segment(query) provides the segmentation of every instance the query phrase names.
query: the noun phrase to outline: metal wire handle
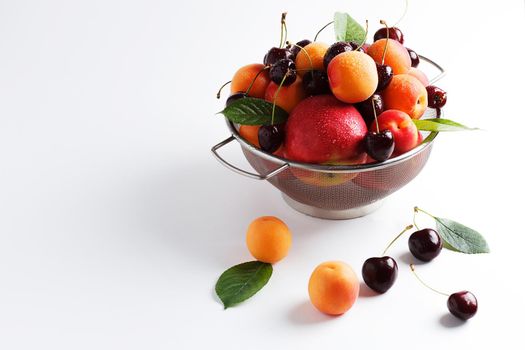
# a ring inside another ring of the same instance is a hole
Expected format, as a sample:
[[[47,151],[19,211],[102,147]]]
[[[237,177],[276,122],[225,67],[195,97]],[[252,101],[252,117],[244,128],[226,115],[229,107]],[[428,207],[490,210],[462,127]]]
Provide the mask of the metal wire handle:
[[[248,177],[253,179],[262,180],[267,180],[283,171],[290,166],[288,163],[285,163],[279,167],[272,171],[264,175],[253,173],[239,168],[235,166],[228,162],[218,154],[217,150],[221,148],[237,138],[233,137],[235,136],[230,136],[230,137],[212,147],[211,151],[217,160],[223,165],[227,168],[237,173]]]

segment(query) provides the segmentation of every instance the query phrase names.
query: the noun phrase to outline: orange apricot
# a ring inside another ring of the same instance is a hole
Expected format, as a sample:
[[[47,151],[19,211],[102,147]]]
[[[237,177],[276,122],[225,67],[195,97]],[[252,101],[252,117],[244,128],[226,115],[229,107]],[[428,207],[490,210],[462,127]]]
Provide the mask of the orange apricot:
[[[279,85],[271,81],[266,90],[264,98],[267,101],[273,103],[275,98],[276,105],[280,107],[289,113],[294,109],[296,105],[303,100],[306,96],[302,83],[302,79],[299,77],[297,77],[294,83],[288,86],[282,86],[277,95],[277,92]]]
[[[400,74],[407,73],[411,66],[411,61],[409,53],[403,45],[394,40],[389,40],[387,45],[387,39],[381,39],[376,41],[368,48],[367,53],[369,55],[373,58],[376,63],[381,64],[385,45],[387,46],[384,63],[393,69],[394,74]]]
[[[315,268],[309,280],[308,289],[310,299],[313,305],[321,312],[331,315],[339,315],[344,313],[352,307],[358,297],[360,285],[358,278],[352,268],[344,262],[338,261],[329,261],[321,264]]]
[[[300,50],[296,57],[295,63],[298,75],[302,77],[308,71],[312,69],[317,70],[324,70],[324,64],[323,62],[324,56],[330,45],[320,42],[312,42],[304,47],[304,50]]]
[[[266,67],[262,64],[249,64],[238,69],[234,75],[231,82],[231,93],[246,92],[251,84],[255,80],[247,96],[258,98],[264,98],[265,91],[270,81],[268,69],[262,70]]]
[[[248,228],[246,236],[246,242],[249,250],[253,257],[260,261],[270,263],[275,263],[281,260],[287,255],[292,242],[292,236],[290,230],[284,222],[276,217],[272,216],[263,216],[252,221]]]
[[[251,144],[258,148],[260,148],[259,142],[258,139],[258,133],[260,126],[258,125],[241,125],[239,129],[239,133],[242,138],[243,138]]]
[[[394,75],[390,83],[383,92],[383,99],[385,110],[393,109],[402,111],[408,114],[413,119],[419,119],[424,113],[428,104],[428,98],[426,89],[420,81],[412,75],[406,74],[401,74],[397,75]]]
[[[375,62],[366,54],[358,51],[350,51],[339,54],[329,63],[327,71],[330,87],[334,96],[342,102],[351,103],[356,103],[361,102],[369,98],[376,90],[378,83],[378,76]]]

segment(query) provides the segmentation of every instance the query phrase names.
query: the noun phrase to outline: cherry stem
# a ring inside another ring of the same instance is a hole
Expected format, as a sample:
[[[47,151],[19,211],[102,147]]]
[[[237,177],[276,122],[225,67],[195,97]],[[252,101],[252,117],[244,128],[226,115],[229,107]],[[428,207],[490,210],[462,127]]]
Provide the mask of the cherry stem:
[[[413,224],[416,228],[417,230],[421,230],[420,229],[416,223],[416,219],[417,207],[415,207],[413,213]]]
[[[309,61],[310,65],[310,70],[314,70],[313,68],[313,64],[310,56],[307,50],[303,49],[305,48],[299,45],[295,44],[295,46],[299,47],[301,51],[303,51],[306,55]],[[287,44],[290,44],[288,41]],[[302,68],[301,71],[303,70]]]
[[[285,21],[287,13],[285,11],[281,16],[281,24],[280,43],[279,48],[282,48],[284,43],[286,42],[287,32],[286,22]]]
[[[366,42],[368,33],[368,20],[366,20],[366,24],[365,33],[363,40],[359,46],[353,51],[355,51],[359,50]]]
[[[404,11],[402,15],[399,19],[394,25],[394,27],[396,26],[403,20],[407,13],[409,4],[409,0],[405,0],[405,6]]]
[[[378,133],[380,132],[376,112],[374,101],[376,101],[377,97],[375,95],[372,99],[372,104],[374,116],[376,127]]]
[[[326,28],[330,25],[334,23],[334,21],[332,21],[328,23],[321,28],[317,33],[314,38],[314,42],[316,41],[320,33]]]
[[[416,206],[415,208],[414,206],[414,212],[420,212],[424,213],[429,216],[433,218],[434,219],[436,219],[436,217],[426,211],[425,211],[421,209]]]
[[[385,25],[387,34],[385,45],[383,52],[382,59],[382,63],[380,64],[384,65],[384,62],[388,45],[389,35],[389,28],[385,21],[384,20],[380,20],[380,23],[384,25]]]
[[[231,83],[232,82],[231,80],[227,82],[222,85],[216,95],[217,99],[220,99],[222,89],[227,85]]]
[[[258,72],[248,87],[245,93],[245,95],[248,95],[251,89],[259,75],[264,71],[270,68],[270,66],[266,66]]]
[[[383,252],[382,255],[383,256],[385,255],[387,251],[397,239],[407,231],[413,228],[413,225],[408,225],[405,229],[394,238],[388,245]]]
[[[276,104],[276,100],[280,91],[280,90],[282,87],[284,82],[288,76],[288,70],[280,82],[280,83],[277,90],[276,91],[273,99],[272,112],[271,121],[271,125],[274,125],[274,117]]]
[[[427,284],[419,277],[415,271],[415,267],[413,263],[411,263],[410,266],[411,271],[421,284],[427,288],[439,294],[449,297],[451,295],[437,290],[431,287]]]

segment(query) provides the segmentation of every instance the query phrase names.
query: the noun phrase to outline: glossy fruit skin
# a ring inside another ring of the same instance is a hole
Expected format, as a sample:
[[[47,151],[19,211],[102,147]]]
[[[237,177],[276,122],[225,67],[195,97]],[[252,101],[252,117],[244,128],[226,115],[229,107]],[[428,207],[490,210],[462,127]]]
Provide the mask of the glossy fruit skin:
[[[283,142],[284,138],[284,127],[281,125],[262,125],[258,131],[258,141],[261,149],[266,152],[271,153],[275,152],[279,148]]]
[[[263,62],[266,66],[275,64],[278,61],[282,59],[293,59],[293,55],[291,51],[290,50],[286,48],[282,48],[272,47],[267,53],[264,57]]]
[[[410,116],[404,112],[397,110],[387,110],[377,117],[380,131],[387,130],[387,129],[391,131],[394,138],[395,144],[394,154],[402,154],[412,149],[418,145],[419,134],[416,126]],[[376,130],[375,122],[372,122],[369,126],[369,130]]]
[[[377,88],[378,78],[376,64],[372,58],[366,54],[358,51],[349,51],[338,55],[331,61],[328,67],[327,72],[332,93],[341,101],[348,103],[358,103],[364,101],[374,94]]]
[[[409,54],[411,61],[411,67],[417,68],[420,62],[419,55],[414,51],[412,49],[406,48],[406,49]]]
[[[250,91],[247,95],[251,97],[260,98],[264,98],[266,88],[271,81],[269,77],[268,71],[263,64],[254,63],[256,64],[249,64],[242,67],[237,70],[232,78],[230,89],[230,93],[246,92],[251,85]]]
[[[330,93],[330,88],[327,73],[323,71],[317,70],[313,70],[307,72],[303,77],[303,86],[306,96],[321,95]]]
[[[467,320],[473,317],[477,312],[478,307],[478,303],[476,297],[471,292],[467,291],[460,291],[462,292],[457,292],[450,295],[447,301],[447,306],[451,314],[462,320]]]
[[[352,51],[356,48],[351,42],[339,41],[340,42],[336,42],[329,47],[324,56],[323,61],[323,63],[326,70],[328,66],[332,59],[343,52]]]
[[[310,163],[331,163],[353,158],[362,153],[362,142],[368,130],[361,115],[354,106],[341,102],[331,95],[318,95],[306,98],[297,105],[290,114],[286,123],[284,146],[286,157],[291,160]]]
[[[291,85],[295,81],[297,77],[297,73],[295,64],[293,60],[289,59],[281,59],[271,66],[269,73],[270,79],[275,83],[279,85],[282,83],[283,86]]]
[[[396,261],[392,258],[388,256],[381,257],[373,257],[366,260],[363,265],[362,270],[363,281],[372,289],[378,293],[383,294],[391,288],[397,278],[398,268]]]
[[[301,50],[301,48],[303,48],[309,44],[311,43],[311,41],[307,39],[304,39],[298,42],[290,48],[290,50],[294,59]]]
[[[442,249],[443,245],[442,239],[438,233],[434,229],[426,228],[412,233],[408,241],[409,249],[413,256],[422,261],[428,262],[432,260],[439,255]]]
[[[407,74],[398,74],[393,77],[392,80],[386,89],[382,93],[386,109],[400,110],[408,114],[412,119],[419,119],[424,113],[428,105],[428,95],[425,86],[414,76]]]
[[[376,63],[381,64],[385,64],[391,67],[395,74],[402,74],[407,72],[411,67],[411,60],[408,52],[404,46],[398,42],[393,40],[379,39],[381,40],[376,41],[368,48],[367,53],[369,55],[373,58]],[[383,56],[385,45],[387,48],[383,62]]]
[[[379,92],[385,89],[390,83],[394,75],[393,71],[391,67],[387,65],[378,64],[376,63],[378,75],[378,83],[377,87],[376,92]]]
[[[235,101],[247,97],[245,93],[243,92],[238,92],[233,94],[232,94],[227,98],[226,102],[226,106],[232,105],[231,104]]]
[[[392,154],[394,150],[395,145],[393,136],[390,130],[386,130],[379,132],[373,131],[369,131],[365,137],[364,142],[365,146],[365,150],[368,155],[374,159],[380,162],[387,160]]]
[[[402,44],[404,43],[404,36],[400,29],[396,27],[389,27],[388,30],[388,38],[391,39],[395,40]],[[386,39],[387,37],[387,28],[379,28],[374,35],[374,42],[384,38]]]
[[[431,85],[430,85],[426,87],[426,88],[428,96],[428,106],[432,108],[441,108],[446,104],[447,100],[447,94],[445,91],[438,87]]]
[[[378,117],[384,110],[384,105],[382,97],[378,94],[375,94],[363,102],[357,103],[354,105],[358,110],[362,116],[367,126],[368,125],[372,125],[372,121],[375,119],[374,114],[374,109],[375,107],[375,112]],[[376,130],[375,128],[370,130]]]

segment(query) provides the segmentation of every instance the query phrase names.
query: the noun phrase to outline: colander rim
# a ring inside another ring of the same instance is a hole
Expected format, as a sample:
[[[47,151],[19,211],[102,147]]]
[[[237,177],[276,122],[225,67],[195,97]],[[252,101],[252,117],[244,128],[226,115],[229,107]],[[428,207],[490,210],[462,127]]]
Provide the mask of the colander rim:
[[[265,152],[253,146],[240,136],[236,128],[234,123],[225,118],[228,127],[234,137],[241,145],[245,149],[265,160],[271,161],[280,165],[286,164],[290,167],[300,169],[319,172],[330,173],[352,173],[379,170],[390,167],[408,160],[430,147],[439,132],[432,132],[424,139],[422,143],[413,149],[398,156],[382,162],[378,162],[352,165],[327,165],[299,162],[284,158],[271,154]]]

